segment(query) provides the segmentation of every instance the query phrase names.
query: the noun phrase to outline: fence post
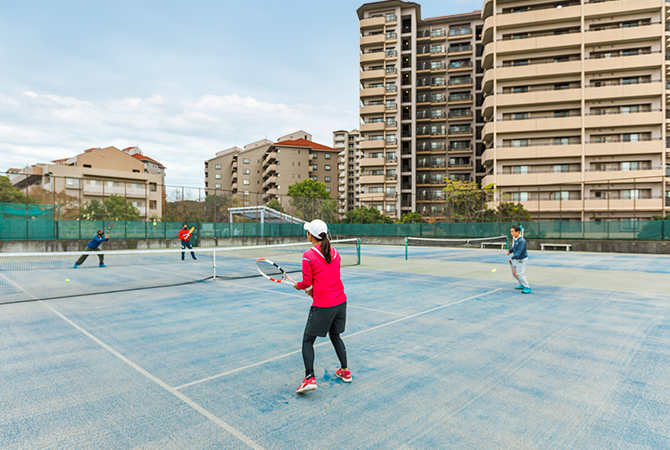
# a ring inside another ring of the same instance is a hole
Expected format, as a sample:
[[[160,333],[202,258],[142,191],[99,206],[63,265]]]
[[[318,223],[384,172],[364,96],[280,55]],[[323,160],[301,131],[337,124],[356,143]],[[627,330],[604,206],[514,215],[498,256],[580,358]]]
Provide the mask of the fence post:
[[[358,261],[358,265],[361,265],[361,240],[359,237],[357,240],[357,251]]]
[[[406,235],[405,240],[405,259],[407,262],[408,258],[408,238]]]

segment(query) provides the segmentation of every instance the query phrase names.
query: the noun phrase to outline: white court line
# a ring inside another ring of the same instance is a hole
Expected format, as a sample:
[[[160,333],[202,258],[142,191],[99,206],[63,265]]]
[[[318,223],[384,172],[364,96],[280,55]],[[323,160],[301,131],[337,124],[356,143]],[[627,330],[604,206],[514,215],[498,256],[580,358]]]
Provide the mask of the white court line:
[[[196,403],[188,397],[170,386],[158,378],[148,372],[78,325],[66,317],[47,303],[38,300],[38,302],[50,310],[76,329],[128,365],[181,400],[195,410],[223,429],[227,431],[250,447],[257,450],[265,450],[264,448],[219,418]],[[10,280],[2,274],[1,275],[11,283],[34,299],[36,299],[34,296],[18,285]]]
[[[480,297],[502,290],[502,288],[498,288],[484,293],[475,295],[467,298],[450,303],[418,313],[411,315],[367,329],[344,336],[348,338],[375,330],[384,327],[420,316],[426,314]],[[301,353],[301,349],[287,353],[255,363],[215,375],[191,382],[176,387],[173,389],[178,390],[212,380],[271,362],[290,356]],[[328,344],[326,341],[314,346],[315,347]]]
[[[277,290],[272,290],[263,288],[259,288],[250,286],[242,285],[232,282],[227,283],[232,284],[242,287],[246,289],[250,289],[268,292],[275,294],[281,294],[287,296],[297,297],[303,299],[304,299],[305,295],[302,295],[284,292]],[[347,306],[351,308],[355,308],[362,309],[388,314],[401,316],[405,317],[408,315],[375,309],[352,305],[348,303]]]

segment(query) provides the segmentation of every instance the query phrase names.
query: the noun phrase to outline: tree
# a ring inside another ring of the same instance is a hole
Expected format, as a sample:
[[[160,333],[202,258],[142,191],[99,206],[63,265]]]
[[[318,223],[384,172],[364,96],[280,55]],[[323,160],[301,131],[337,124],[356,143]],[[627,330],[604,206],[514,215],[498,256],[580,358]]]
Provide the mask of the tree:
[[[82,218],[86,220],[112,220],[119,221],[126,220],[131,221],[136,220],[140,220],[141,217],[139,212],[135,206],[124,198],[114,194],[104,200],[104,204],[96,199],[94,199],[86,203],[81,212]]]
[[[140,220],[141,216],[138,210],[130,200],[129,202],[126,198],[113,194],[105,199],[104,202],[105,218],[108,220],[117,220],[121,221],[124,220],[133,221]]]
[[[24,192],[17,188],[13,186],[9,178],[4,176],[0,176],[0,203],[26,203],[26,196]],[[28,203],[37,203],[37,200],[33,197],[28,195]]]
[[[204,222],[228,222],[230,219],[228,209],[234,207],[242,206],[242,202],[239,197],[225,194],[210,195],[205,196],[204,207],[204,212],[202,218]],[[178,216],[173,220],[179,220]],[[164,214],[164,219],[167,220]]]
[[[416,212],[409,212],[411,213],[406,213],[402,215],[402,217],[395,223],[402,224],[417,223],[421,223],[422,221],[422,215]]]
[[[273,198],[264,206],[266,206],[279,212],[284,212],[284,209],[278,199],[274,198]]]
[[[329,223],[336,221],[337,217],[337,201],[331,198],[325,184],[311,179],[306,179],[288,187],[289,204],[295,208],[293,212],[294,215],[304,220],[311,220],[319,218]]]
[[[506,202],[502,202],[498,207],[498,217],[500,222],[533,222],[530,214],[524,207],[521,203]]]
[[[480,222],[485,220],[488,209],[487,203],[493,201],[494,185],[489,185],[481,188],[474,182],[446,179],[447,185],[444,189],[446,193],[446,199],[447,213],[454,222]]]
[[[361,207],[356,208],[346,212],[342,221],[343,223],[362,224],[389,223],[393,223],[392,219],[386,216],[382,215],[380,211],[375,208]]]
[[[103,220],[104,214],[104,207],[102,203],[96,199],[93,199],[85,204],[81,211],[81,215],[82,219],[87,220]]]

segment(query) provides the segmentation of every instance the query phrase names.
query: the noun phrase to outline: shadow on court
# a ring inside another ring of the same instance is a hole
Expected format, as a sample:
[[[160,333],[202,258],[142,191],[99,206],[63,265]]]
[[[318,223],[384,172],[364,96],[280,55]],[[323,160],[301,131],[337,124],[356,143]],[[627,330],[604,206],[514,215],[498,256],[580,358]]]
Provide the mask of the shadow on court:
[[[209,281],[183,286],[0,306],[0,364],[3,374],[0,383],[0,438],[3,448],[154,448],[158,449],[251,448],[279,449],[306,448],[442,448],[459,449],[670,448],[670,333],[668,296],[537,283],[529,297],[516,292],[510,275],[487,279],[458,276],[399,272],[397,255],[384,255],[391,247],[364,247],[364,255],[377,255],[374,264],[342,269],[349,302],[347,331],[343,334],[354,379],[350,385],[334,378],[338,360],[328,339],[317,339],[316,358],[317,390],[301,398],[293,393],[304,375],[299,347],[310,302],[306,296],[286,286],[255,279]],[[467,250],[459,258],[489,258],[492,253]],[[596,264],[575,252],[567,264]],[[658,283],[668,283],[667,276],[656,273]]]

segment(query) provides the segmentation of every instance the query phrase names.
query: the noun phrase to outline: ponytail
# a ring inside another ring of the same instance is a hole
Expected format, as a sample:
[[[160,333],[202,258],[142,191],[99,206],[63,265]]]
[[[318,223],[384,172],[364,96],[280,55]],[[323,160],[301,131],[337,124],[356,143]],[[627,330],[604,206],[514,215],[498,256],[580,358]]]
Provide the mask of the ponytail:
[[[326,261],[329,265],[332,261],[331,246],[326,232],[320,234],[319,238],[318,238],[321,242],[320,246],[320,250]]]

